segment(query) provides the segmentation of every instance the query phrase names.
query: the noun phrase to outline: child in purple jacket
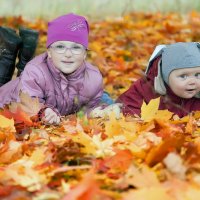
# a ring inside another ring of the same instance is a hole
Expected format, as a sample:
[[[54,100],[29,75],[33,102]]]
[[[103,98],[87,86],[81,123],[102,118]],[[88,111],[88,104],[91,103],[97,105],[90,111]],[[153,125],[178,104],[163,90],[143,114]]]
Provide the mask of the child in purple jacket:
[[[13,101],[19,101],[19,94],[21,91],[27,93],[32,97],[37,97],[41,103],[43,103],[45,107],[43,120],[48,123],[53,124],[59,124],[61,115],[66,115],[77,112],[84,106],[87,110],[87,111],[92,109],[98,105],[101,99],[103,92],[103,81],[102,76],[99,70],[85,60],[87,55],[89,27],[87,20],[84,17],[71,13],[59,17],[53,20],[48,23],[47,42],[46,44],[47,52],[37,56],[28,63],[20,76],[14,80],[11,81],[0,87],[0,106],[1,108]]]

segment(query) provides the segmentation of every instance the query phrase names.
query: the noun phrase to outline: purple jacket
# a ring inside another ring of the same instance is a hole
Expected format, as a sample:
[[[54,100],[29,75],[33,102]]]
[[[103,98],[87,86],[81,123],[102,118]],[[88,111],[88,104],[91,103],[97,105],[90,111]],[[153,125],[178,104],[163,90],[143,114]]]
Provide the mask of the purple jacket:
[[[54,66],[51,60],[47,57],[47,53],[43,53],[30,61],[26,66],[21,76],[9,82],[0,88],[0,105],[1,109],[5,104],[8,104],[12,101],[19,101],[19,94],[20,90],[27,93],[32,97],[39,97],[40,102],[51,108],[55,111],[62,115],[66,115],[77,112],[81,107],[85,106],[87,110],[91,109],[99,104],[103,91],[103,81],[102,76],[99,70],[90,64],[86,62],[72,74],[66,76],[56,68]]]

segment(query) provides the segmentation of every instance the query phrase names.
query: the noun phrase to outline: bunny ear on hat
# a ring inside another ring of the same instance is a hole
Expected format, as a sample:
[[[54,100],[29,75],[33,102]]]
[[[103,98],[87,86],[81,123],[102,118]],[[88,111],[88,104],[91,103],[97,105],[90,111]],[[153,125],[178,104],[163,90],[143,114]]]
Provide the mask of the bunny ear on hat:
[[[159,94],[164,95],[166,94],[166,88],[162,77],[161,70],[161,59],[158,63],[158,73],[156,77],[154,79],[154,87],[155,91]]]
[[[161,68],[161,59],[158,63],[158,73],[156,77],[154,79],[154,87],[155,91],[159,94],[164,95],[166,94],[166,88],[162,77]],[[162,55],[163,49],[164,49],[168,46],[166,45],[160,45],[156,46],[156,47],[149,60],[147,68],[145,72],[147,74],[151,66],[151,63],[158,57]]]
[[[150,67],[152,62],[158,57],[162,55],[163,49],[166,48],[166,45],[160,45],[156,46],[156,47],[153,52],[152,55],[151,55],[149,60],[148,63],[145,73],[147,74],[148,71]]]

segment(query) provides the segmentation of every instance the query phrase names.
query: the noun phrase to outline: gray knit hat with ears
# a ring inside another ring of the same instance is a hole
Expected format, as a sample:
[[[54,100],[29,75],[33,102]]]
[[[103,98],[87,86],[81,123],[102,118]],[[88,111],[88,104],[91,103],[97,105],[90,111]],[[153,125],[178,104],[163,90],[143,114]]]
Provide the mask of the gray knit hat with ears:
[[[172,45],[167,45],[166,48],[163,48],[162,56],[161,60],[161,73],[164,81],[168,84],[169,76],[172,71],[176,69],[189,68],[196,67],[200,66],[200,43],[194,42],[179,42],[181,43],[170,44]]]

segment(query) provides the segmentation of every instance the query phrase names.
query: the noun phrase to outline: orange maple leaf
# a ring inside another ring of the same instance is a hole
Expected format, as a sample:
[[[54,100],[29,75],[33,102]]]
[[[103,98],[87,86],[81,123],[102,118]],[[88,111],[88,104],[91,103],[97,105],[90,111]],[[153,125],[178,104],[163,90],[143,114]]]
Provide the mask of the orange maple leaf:
[[[104,165],[110,169],[111,169],[117,172],[125,172],[127,170],[131,163],[133,159],[133,155],[132,155],[131,151],[126,149],[127,150],[116,150],[116,154],[113,156],[109,157],[104,160]]]
[[[166,189],[161,187],[157,187],[153,186],[153,187],[138,189],[140,190],[132,190],[129,192],[124,194],[124,196],[123,200],[132,200],[130,199],[139,200],[161,200],[159,199],[166,200],[175,200],[168,194]]]
[[[91,200],[95,199],[95,195],[96,197],[100,191],[99,187],[97,183],[94,179],[94,169],[91,169],[84,177],[79,184],[70,190],[68,194],[67,194],[61,199],[64,200]]]
[[[44,105],[40,103],[38,98],[33,98],[31,97],[26,93],[21,92],[19,96],[20,100],[20,102],[11,102],[10,106],[9,104],[9,109],[12,113],[16,113],[18,109],[19,110],[22,110],[24,112],[30,117],[37,115],[40,110],[43,106]]]
[[[14,121],[13,119],[9,119],[1,115],[0,116],[0,128],[6,128],[10,129],[10,130],[15,132]]]
[[[21,123],[23,122],[29,126],[33,125],[32,124],[32,122],[29,116],[24,112],[22,110],[20,107],[16,107],[18,108],[14,111],[16,112],[11,112],[11,111],[5,108],[4,110],[0,112],[0,114],[1,114],[6,117],[10,119],[12,119],[13,118],[15,122],[15,124]]]
[[[22,144],[21,144],[18,142],[12,140],[10,141],[9,142],[4,144],[3,147],[0,148],[0,163],[4,164],[6,163],[10,163],[15,161],[21,157],[22,157]]]
[[[182,145],[183,145],[184,141],[184,137],[183,135],[179,133],[175,133],[175,134],[169,137],[164,140],[157,146],[152,148],[150,151],[147,155],[145,159],[145,161],[148,165],[152,166],[161,161],[162,161],[165,156],[170,152],[174,150],[179,150]]]

